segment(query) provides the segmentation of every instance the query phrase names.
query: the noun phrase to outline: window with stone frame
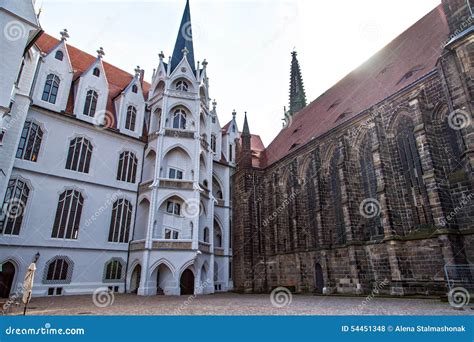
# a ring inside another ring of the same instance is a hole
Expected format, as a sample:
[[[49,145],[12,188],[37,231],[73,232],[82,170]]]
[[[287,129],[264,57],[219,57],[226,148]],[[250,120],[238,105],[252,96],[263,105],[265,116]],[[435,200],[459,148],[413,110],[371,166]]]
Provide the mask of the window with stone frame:
[[[216,152],[216,143],[217,139],[215,135],[213,133],[211,136],[211,141],[210,146],[211,144],[211,150],[214,152]]]
[[[23,128],[18,147],[16,155],[16,158],[36,162],[37,160],[41,145],[43,135],[43,131],[39,125],[35,123],[30,121],[26,121]]]
[[[49,74],[46,79],[46,80],[43,91],[42,98],[43,101],[48,102],[55,105],[57,97],[60,83],[60,80],[58,76],[54,74]]]
[[[306,189],[307,201],[308,211],[307,209],[308,226],[310,227],[312,234],[312,246],[317,246],[318,236],[319,236],[318,227],[316,216],[317,211],[320,204],[319,202],[318,189],[318,181],[315,169],[315,165],[313,160],[310,160],[309,164],[306,171],[306,175],[305,184],[307,184]]]
[[[112,209],[111,220],[109,231],[108,241],[118,243],[128,243],[129,239],[130,231],[131,224],[133,217],[132,218],[133,207],[129,201],[125,199],[119,199],[114,202]]]
[[[185,130],[186,128],[186,112],[182,109],[178,109],[174,111],[173,118],[172,128],[176,129]]]
[[[83,137],[78,137],[71,140],[70,142],[68,154],[66,162],[66,169],[79,172],[88,173],[90,165],[93,148],[92,143],[87,139]]]
[[[123,266],[121,261],[117,259],[113,259],[108,261],[105,265],[104,276],[104,281],[107,282],[112,282],[122,280],[122,274],[123,276],[122,270]]]
[[[205,227],[203,231],[203,241],[207,243],[209,243],[209,228],[207,227]]]
[[[172,167],[169,168],[168,177],[169,179],[173,179],[182,180],[184,174],[182,170]]]
[[[362,142],[359,152],[359,156],[360,170],[362,178],[362,182],[363,200],[371,201],[369,203],[377,203],[377,182],[374,164],[372,146],[372,134],[368,132]],[[378,211],[376,216],[364,218],[364,239],[371,239],[379,237],[383,237],[384,233],[380,217],[380,208],[373,208]]]
[[[84,106],[83,114],[88,116],[90,117],[94,117],[95,115],[97,104],[98,98],[98,94],[96,91],[92,90],[88,90],[86,96],[86,98]]]
[[[78,238],[78,234],[80,222],[84,200],[82,195],[78,190],[70,189],[65,191],[59,196],[59,200],[55,217],[51,236],[52,238],[76,240]]]
[[[137,114],[137,109],[133,106],[129,105],[131,106],[128,106],[127,111],[125,126],[126,129],[131,131],[135,131],[136,118]]]
[[[57,50],[59,51],[56,51],[55,55],[55,59],[62,61],[64,56],[64,54],[61,50]]]
[[[120,154],[119,159],[117,174],[117,180],[126,182],[131,183],[135,183],[136,179],[137,165],[138,161],[134,153],[129,151],[125,151]]]
[[[13,178],[9,180],[2,207],[0,214],[0,234],[5,235],[19,235],[24,216],[30,190],[25,181],[19,178]]]
[[[165,228],[164,233],[164,238],[167,240],[178,240],[179,238],[179,232],[176,230],[169,228]]]
[[[179,215],[181,214],[181,204],[177,202],[173,201],[167,201],[166,210],[167,213],[180,216]]]
[[[411,118],[405,116],[399,121],[396,131],[395,139],[399,158],[401,175],[405,186],[405,203],[409,204],[408,212],[411,212],[412,221],[415,226],[430,224],[432,222],[428,199],[423,178],[423,173],[421,161],[416,143],[414,132],[414,124]]]
[[[344,221],[344,213],[342,203],[342,197],[341,184],[339,174],[339,169],[338,165],[342,154],[341,148],[337,148],[332,157],[330,164],[330,174],[331,196],[332,203],[333,207],[335,232],[336,234],[334,243],[337,245],[346,243],[346,229]]]
[[[45,272],[43,276],[43,283],[50,284],[65,284],[70,283],[72,274],[73,263],[68,257],[62,256],[57,256],[47,262],[45,266]]]

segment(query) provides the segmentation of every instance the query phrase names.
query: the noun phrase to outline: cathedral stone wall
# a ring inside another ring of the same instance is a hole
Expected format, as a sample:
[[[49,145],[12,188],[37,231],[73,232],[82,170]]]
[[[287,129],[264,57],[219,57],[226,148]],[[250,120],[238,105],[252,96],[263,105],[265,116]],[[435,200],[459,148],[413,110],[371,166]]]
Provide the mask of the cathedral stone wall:
[[[453,128],[453,115],[460,115],[470,121],[472,117],[472,87],[474,59],[473,39],[468,36],[445,49],[436,69],[413,81],[410,85],[352,119],[295,150],[278,161],[262,169],[256,169],[241,159],[233,178],[233,223],[234,253],[234,287],[239,292],[267,292],[278,286],[284,286],[296,292],[345,293],[357,294],[370,293],[375,288],[382,293],[397,295],[426,295],[446,293],[445,264],[466,264],[474,261],[474,223],[473,160],[474,136],[471,124]]]

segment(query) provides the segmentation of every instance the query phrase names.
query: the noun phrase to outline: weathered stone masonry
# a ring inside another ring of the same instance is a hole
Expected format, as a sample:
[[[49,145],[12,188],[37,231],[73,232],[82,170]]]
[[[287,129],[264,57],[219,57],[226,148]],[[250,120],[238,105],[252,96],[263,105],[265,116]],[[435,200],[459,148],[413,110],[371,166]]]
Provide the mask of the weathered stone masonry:
[[[234,287],[241,292],[266,292],[278,286],[285,286],[297,292],[316,292],[369,293],[373,287],[385,281],[388,285],[379,287],[381,292],[396,295],[445,293],[446,289],[443,268],[445,264],[465,264],[474,262],[474,202],[473,198],[474,136],[472,123],[474,82],[474,38],[471,18],[464,0],[443,1],[443,9],[453,36],[446,45],[435,69],[419,77],[406,87],[306,144],[300,146],[276,162],[261,168],[252,167],[249,132],[243,132],[239,163],[233,179],[233,245]],[[453,116],[469,121],[460,124],[461,129],[453,129]],[[360,206],[369,198],[376,207]],[[372,217],[369,209],[375,209],[378,214]]]

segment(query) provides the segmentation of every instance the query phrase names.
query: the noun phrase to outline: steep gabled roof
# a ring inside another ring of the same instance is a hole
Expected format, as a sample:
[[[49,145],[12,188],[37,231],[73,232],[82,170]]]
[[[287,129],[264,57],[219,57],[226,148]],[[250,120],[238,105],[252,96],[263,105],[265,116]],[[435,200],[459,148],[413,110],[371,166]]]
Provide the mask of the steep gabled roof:
[[[107,80],[109,84],[109,91],[106,109],[115,115],[115,107],[112,100],[119,95],[130,83],[134,77],[133,75],[108,63],[103,61],[103,64]],[[97,58],[69,44],[66,44],[74,73],[73,80],[73,84],[88,69],[96,60]],[[45,33],[37,40],[36,44],[42,52],[47,53],[58,45],[59,40]],[[71,89],[66,110],[70,115],[73,111],[74,97],[74,91]],[[151,85],[144,81],[142,90],[145,100]]]
[[[264,152],[262,166],[269,166],[284,157],[292,151],[336,127],[391,95],[404,88],[436,68],[436,63],[442,52],[446,40],[449,34],[448,26],[442,6],[439,5],[368,60],[299,112],[293,116],[291,124],[280,132]]]

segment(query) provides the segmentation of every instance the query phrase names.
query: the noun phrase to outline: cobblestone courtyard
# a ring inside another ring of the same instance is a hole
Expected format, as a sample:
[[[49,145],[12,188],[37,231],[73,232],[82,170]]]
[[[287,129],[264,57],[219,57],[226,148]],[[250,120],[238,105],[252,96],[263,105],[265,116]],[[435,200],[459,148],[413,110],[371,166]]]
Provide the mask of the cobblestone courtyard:
[[[270,295],[245,295],[229,293],[203,296],[195,296],[168,297],[162,296],[144,297],[128,294],[116,294],[113,299],[113,303],[105,307],[98,307],[93,303],[92,295],[33,298],[29,306],[28,315],[409,315],[474,315],[474,310],[467,308],[460,310],[453,309],[447,302],[442,302],[438,299],[381,298],[373,298],[368,300],[364,297],[329,297],[306,295],[293,295],[290,304],[280,308],[274,307],[270,300]],[[10,314],[22,314],[22,307],[15,307],[10,309]],[[101,298],[108,303],[110,302],[110,298]]]

